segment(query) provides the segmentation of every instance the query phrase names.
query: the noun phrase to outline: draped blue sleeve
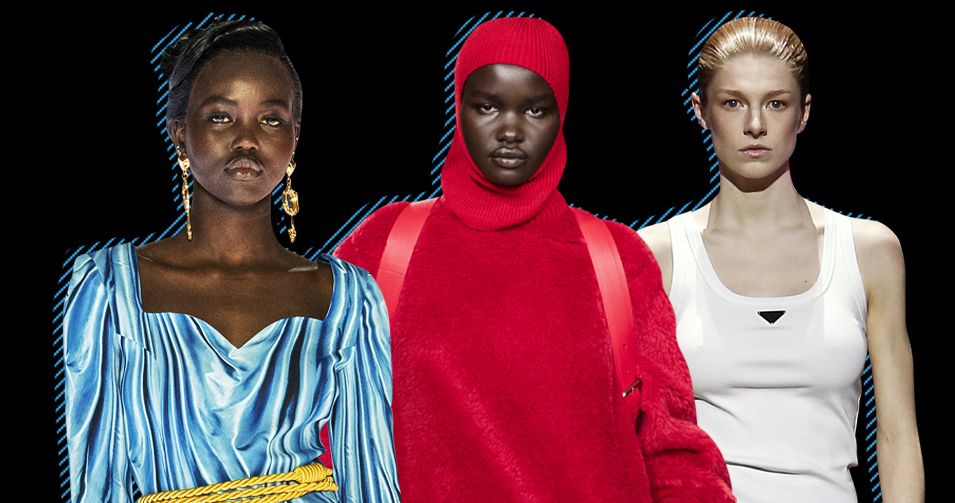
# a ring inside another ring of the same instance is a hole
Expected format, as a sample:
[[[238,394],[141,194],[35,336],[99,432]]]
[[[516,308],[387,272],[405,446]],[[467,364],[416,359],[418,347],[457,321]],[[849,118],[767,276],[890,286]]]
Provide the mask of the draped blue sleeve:
[[[122,367],[120,351],[116,348],[118,335],[115,330],[114,311],[111,307],[110,296],[103,274],[89,254],[82,254],[75,260],[67,297],[63,325],[64,356],[65,360],[66,426],[70,474],[71,502],[123,503],[132,501],[131,479],[128,468],[125,427],[119,404],[118,382]]]
[[[350,273],[357,276],[357,287],[349,293],[356,308],[343,329],[354,337],[354,345],[344,350],[352,353],[343,357],[343,365],[337,370],[338,392],[337,403],[331,420],[330,431],[332,442],[333,466],[340,484],[339,497],[342,502],[396,502],[400,500],[394,451],[392,413],[392,384],[389,319],[380,290],[369,273],[348,263]],[[338,473],[353,475],[339,479]]]

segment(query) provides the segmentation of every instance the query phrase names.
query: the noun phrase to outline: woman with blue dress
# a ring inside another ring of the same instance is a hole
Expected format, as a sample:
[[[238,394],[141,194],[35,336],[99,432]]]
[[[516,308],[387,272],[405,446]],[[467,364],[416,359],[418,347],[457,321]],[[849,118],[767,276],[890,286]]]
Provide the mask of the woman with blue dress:
[[[167,130],[176,147],[182,174],[187,227],[178,235],[140,247],[127,243],[80,255],[74,263],[65,312],[66,415],[72,502],[127,502],[133,499],[134,486],[145,495],[292,472],[283,484],[248,481],[261,495],[280,485],[292,487],[286,499],[273,495],[267,501],[399,501],[392,437],[390,345],[387,314],[378,288],[367,271],[326,254],[314,262],[285,249],[276,237],[271,224],[270,194],[284,178],[283,207],[291,217],[298,212],[298,194],[290,187],[303,112],[301,84],[276,32],[258,21],[216,22],[177,41],[163,55],[163,74],[169,76]],[[314,462],[330,450],[332,470]],[[323,445],[320,432],[327,426],[331,446]],[[188,176],[196,177],[190,196]],[[296,238],[293,220],[289,238]]]

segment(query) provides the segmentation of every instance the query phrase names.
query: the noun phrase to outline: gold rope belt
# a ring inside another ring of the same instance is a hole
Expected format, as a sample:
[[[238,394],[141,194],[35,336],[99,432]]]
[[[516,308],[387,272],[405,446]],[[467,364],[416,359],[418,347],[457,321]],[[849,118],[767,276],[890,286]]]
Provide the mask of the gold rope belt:
[[[300,466],[291,472],[272,475],[260,476],[214,484],[190,489],[166,491],[150,494],[140,498],[137,503],[151,503],[155,502],[172,503],[213,503],[234,501],[242,498],[249,499],[255,503],[277,503],[291,500],[315,491],[337,491],[338,488],[331,476],[333,470],[319,463]]]

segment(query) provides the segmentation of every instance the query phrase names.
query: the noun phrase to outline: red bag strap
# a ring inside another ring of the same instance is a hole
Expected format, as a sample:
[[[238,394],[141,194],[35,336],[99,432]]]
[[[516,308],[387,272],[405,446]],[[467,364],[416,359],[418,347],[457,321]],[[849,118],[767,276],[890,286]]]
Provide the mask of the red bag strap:
[[[410,204],[404,208],[397,218],[389,235],[383,252],[376,279],[391,317],[395,311],[407,268],[416,242],[431,209],[437,199],[428,199]],[[332,463],[328,425],[327,424],[320,430],[320,438],[327,451],[317,459],[331,469]]]
[[[389,313],[389,317],[393,318],[396,311],[401,290],[409,263],[417,240],[432,208],[437,199],[433,198],[412,203],[406,206],[401,212],[394,223],[386,242],[377,273],[375,277],[381,291]]]
[[[605,223],[588,212],[575,208],[575,213],[592,261],[608,325],[616,371],[618,394],[623,400],[631,420],[636,420],[639,410],[639,393],[632,393],[640,388],[642,382],[637,375],[637,356],[632,305],[623,264],[613,237]]]

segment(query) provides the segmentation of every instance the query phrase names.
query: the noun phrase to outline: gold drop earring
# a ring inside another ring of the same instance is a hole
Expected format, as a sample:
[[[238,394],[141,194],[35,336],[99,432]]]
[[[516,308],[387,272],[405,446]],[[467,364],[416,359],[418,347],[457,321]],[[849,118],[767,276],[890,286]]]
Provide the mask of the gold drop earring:
[[[285,189],[283,191],[282,205],[284,210],[290,217],[289,235],[291,243],[294,243],[297,233],[294,224],[294,216],[298,214],[299,210],[299,200],[297,192],[292,189],[291,184],[291,177],[296,167],[294,160],[291,160],[287,169],[287,177]]]
[[[187,238],[190,242],[192,239],[191,221],[190,204],[190,198],[188,186],[188,172],[191,166],[189,159],[185,156],[183,151],[177,145],[177,157],[178,163],[182,171],[182,187],[181,191],[183,200],[183,206],[186,212],[187,220]]]

